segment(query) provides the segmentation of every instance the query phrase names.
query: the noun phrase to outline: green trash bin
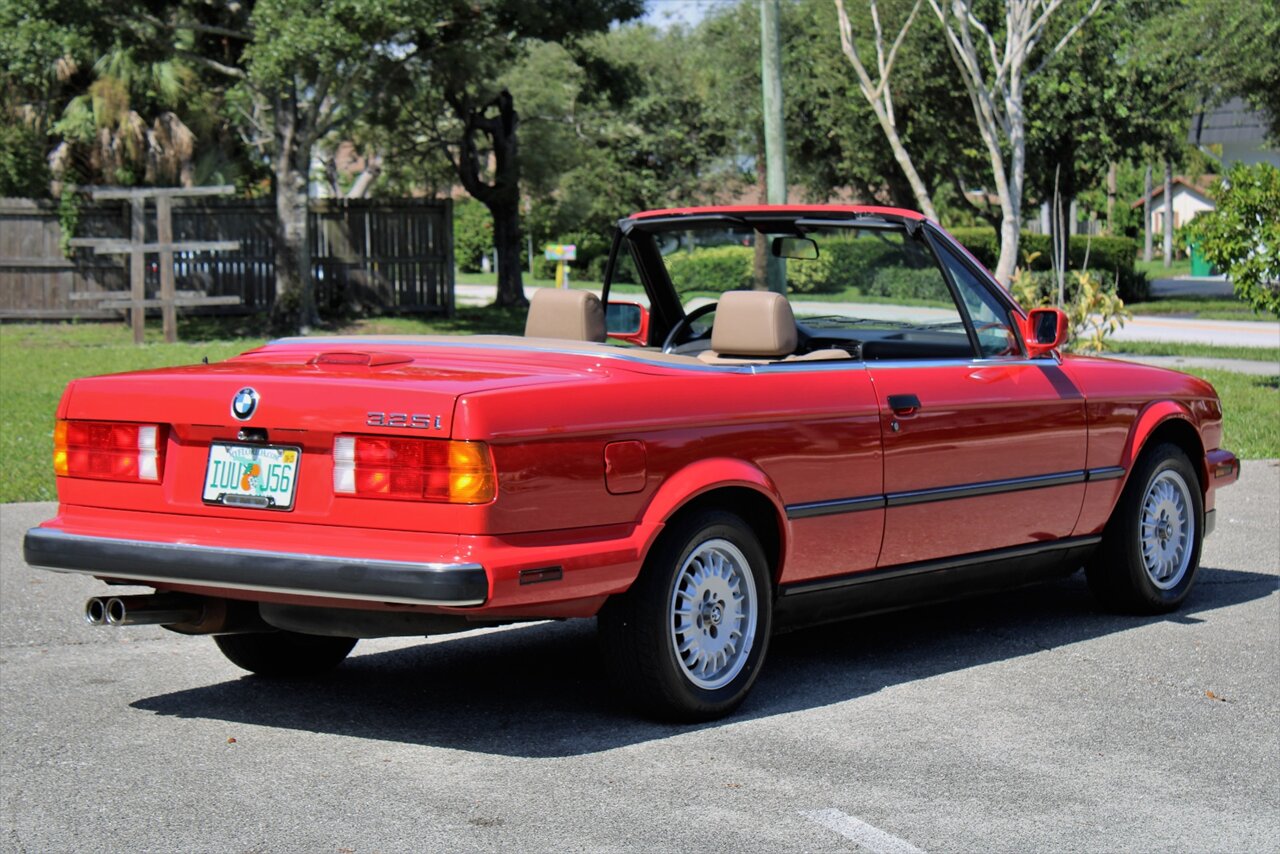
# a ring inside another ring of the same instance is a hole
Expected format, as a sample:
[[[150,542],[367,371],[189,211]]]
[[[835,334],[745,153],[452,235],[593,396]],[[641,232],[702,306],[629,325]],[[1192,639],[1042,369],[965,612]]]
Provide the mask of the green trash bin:
[[[1189,243],[1191,267],[1191,275],[1194,277],[1205,277],[1215,275],[1216,272],[1211,264],[1200,251],[1199,243]]]

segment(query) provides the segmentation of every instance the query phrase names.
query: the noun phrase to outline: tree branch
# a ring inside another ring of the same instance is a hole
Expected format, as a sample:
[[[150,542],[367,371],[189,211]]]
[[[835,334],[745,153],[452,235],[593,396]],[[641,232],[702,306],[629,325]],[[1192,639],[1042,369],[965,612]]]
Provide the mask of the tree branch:
[[[241,69],[226,65],[199,54],[179,49],[174,54],[180,57],[232,78],[244,81],[248,80],[248,74]]]
[[[1029,76],[1034,76],[1044,69],[1063,49],[1069,41],[1101,7],[1102,0],[1093,0],[1089,8],[1072,26],[1053,48],[1045,54],[1042,60]]]
[[[253,38],[252,33],[193,21],[178,21],[168,22],[142,11],[130,11],[125,13],[126,17],[141,21],[172,33],[177,30],[185,30],[212,35],[216,35],[248,41]]]

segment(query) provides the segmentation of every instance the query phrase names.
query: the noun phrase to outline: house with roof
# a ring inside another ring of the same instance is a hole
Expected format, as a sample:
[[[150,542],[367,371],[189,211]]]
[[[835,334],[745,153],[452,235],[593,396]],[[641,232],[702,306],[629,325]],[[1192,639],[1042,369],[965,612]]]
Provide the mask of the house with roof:
[[[1237,161],[1249,165],[1266,162],[1280,169],[1280,150],[1268,140],[1268,123],[1264,114],[1254,110],[1241,98],[1234,98],[1219,106],[1197,114],[1193,118],[1188,135],[1188,142],[1220,158],[1224,173]]]
[[[1209,194],[1209,190],[1217,180],[1217,175],[1204,175],[1194,179],[1183,176],[1175,176],[1172,183],[1173,227],[1175,231],[1200,213],[1215,210],[1215,205]],[[1150,227],[1153,234],[1160,235],[1164,233],[1165,221],[1165,204],[1163,183],[1153,187],[1151,195],[1151,220]],[[1132,203],[1131,208],[1136,209],[1143,207],[1146,196],[1142,196]]]

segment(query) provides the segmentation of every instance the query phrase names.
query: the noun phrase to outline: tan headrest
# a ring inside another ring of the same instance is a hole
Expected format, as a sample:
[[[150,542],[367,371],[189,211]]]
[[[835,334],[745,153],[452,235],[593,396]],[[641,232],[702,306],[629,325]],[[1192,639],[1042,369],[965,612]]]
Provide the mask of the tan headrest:
[[[712,332],[711,349],[721,355],[748,357],[780,358],[792,354],[797,344],[797,328],[791,307],[783,295],[766,291],[732,291],[723,294],[717,305]]]
[[[604,309],[600,299],[593,293],[583,290],[548,288],[539,288],[534,291],[526,321],[525,337],[552,338],[599,342],[604,342],[606,338]]]

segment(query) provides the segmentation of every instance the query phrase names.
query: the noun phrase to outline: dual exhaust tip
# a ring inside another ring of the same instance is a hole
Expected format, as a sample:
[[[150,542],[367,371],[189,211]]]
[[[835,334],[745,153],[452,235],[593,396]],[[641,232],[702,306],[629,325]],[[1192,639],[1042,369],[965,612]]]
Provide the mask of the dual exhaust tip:
[[[106,597],[94,597],[87,600],[84,610],[84,619],[87,624],[94,626],[164,625],[198,623],[203,619],[205,612],[204,602],[201,598],[182,594],[153,594],[145,595]]]

